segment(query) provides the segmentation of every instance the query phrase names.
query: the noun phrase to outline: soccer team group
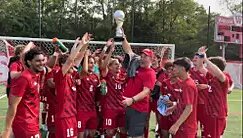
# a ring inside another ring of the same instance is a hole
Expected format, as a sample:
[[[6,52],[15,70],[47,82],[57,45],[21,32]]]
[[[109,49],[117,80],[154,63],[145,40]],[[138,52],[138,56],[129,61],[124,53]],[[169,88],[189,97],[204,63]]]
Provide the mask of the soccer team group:
[[[103,49],[97,50],[91,53],[88,47],[92,36],[86,32],[81,38],[77,38],[69,53],[63,53],[57,46],[53,55],[49,56],[31,42],[27,46],[19,45],[15,47],[15,56],[10,59],[9,68],[9,76],[7,92],[8,96],[8,109],[6,115],[5,127],[1,135],[2,138],[41,138],[40,127],[42,123],[47,125],[48,134],[47,138],[70,138],[97,137],[97,131],[101,137],[107,137],[105,138],[118,137],[122,138],[129,137],[140,138],[145,137],[149,137],[149,120],[151,111],[155,112],[156,117],[156,121],[158,125],[156,131],[159,137],[164,138],[169,138],[170,134],[173,138],[195,138],[198,134],[205,138],[220,138],[223,134],[226,126],[227,110],[227,95],[232,89],[232,81],[228,73],[224,72],[226,64],[225,60],[220,57],[212,57],[208,58],[206,54],[206,47],[202,47],[196,52],[192,60],[186,57],[178,58],[173,61],[167,59],[167,49],[164,47],[158,56],[151,49],[143,49],[139,55],[135,54],[125,37],[122,46],[125,56],[112,56],[115,49],[115,44],[113,39],[109,39]],[[162,114],[158,111],[160,107],[159,104],[166,108]],[[41,112],[40,101],[45,106]]]

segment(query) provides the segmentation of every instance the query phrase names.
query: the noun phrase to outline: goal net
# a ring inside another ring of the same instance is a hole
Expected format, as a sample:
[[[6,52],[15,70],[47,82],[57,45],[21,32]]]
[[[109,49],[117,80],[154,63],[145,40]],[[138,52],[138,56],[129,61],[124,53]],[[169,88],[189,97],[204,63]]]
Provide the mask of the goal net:
[[[41,48],[45,53],[49,54],[53,53],[54,48],[54,44],[52,43],[52,39],[36,38],[16,37],[10,37],[0,36],[0,66],[1,84],[6,83],[8,69],[6,65],[8,65],[8,60],[10,56],[12,56],[11,51],[13,50],[8,50],[12,47],[22,44],[26,45],[27,44],[31,41],[32,43],[33,41],[36,46],[42,47]],[[175,51],[175,45],[173,44],[163,44],[143,43],[130,43],[131,46],[134,52],[137,53],[141,52],[142,49],[148,48],[153,50],[156,54],[160,55],[160,53],[163,47],[167,47],[166,56],[169,59],[174,59]],[[103,47],[106,43],[107,42],[101,41],[91,41],[89,45],[89,48],[92,52]],[[114,53],[114,55],[118,55],[120,56],[124,55],[123,49],[122,48],[121,43],[116,43],[116,47]],[[60,39],[60,40],[64,45],[70,49],[73,45],[75,41],[76,40],[70,40]]]

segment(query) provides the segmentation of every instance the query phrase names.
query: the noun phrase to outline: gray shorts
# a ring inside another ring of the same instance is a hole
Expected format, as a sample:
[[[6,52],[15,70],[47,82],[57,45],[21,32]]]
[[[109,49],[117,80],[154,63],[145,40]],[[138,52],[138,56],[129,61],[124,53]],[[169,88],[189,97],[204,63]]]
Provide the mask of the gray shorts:
[[[144,132],[144,130],[147,120],[146,122],[147,116],[148,113],[142,112],[140,112],[130,107],[127,107],[126,110],[126,129],[128,133],[129,136],[132,137],[143,136]]]

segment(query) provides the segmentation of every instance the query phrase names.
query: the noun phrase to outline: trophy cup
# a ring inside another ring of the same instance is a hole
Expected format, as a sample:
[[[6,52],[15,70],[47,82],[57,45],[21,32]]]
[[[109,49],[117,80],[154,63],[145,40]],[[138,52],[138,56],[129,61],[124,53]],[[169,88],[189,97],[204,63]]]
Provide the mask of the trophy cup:
[[[117,25],[116,30],[116,34],[114,38],[114,41],[119,42],[119,41],[123,41],[124,40],[123,36],[123,32],[122,27],[124,21],[125,15],[123,11],[119,10],[117,10],[116,12],[115,10],[114,16],[113,14],[116,23]]]

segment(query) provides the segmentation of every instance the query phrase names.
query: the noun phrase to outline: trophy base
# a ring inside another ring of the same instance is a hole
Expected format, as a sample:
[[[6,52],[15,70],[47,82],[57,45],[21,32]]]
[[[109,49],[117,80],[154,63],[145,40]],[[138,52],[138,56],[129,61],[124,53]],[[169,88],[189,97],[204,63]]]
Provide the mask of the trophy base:
[[[116,36],[113,38],[115,42],[119,42],[124,41],[124,38],[122,37]]]

